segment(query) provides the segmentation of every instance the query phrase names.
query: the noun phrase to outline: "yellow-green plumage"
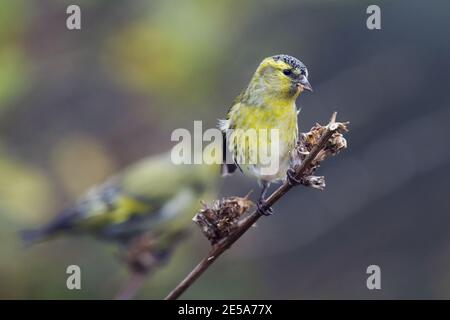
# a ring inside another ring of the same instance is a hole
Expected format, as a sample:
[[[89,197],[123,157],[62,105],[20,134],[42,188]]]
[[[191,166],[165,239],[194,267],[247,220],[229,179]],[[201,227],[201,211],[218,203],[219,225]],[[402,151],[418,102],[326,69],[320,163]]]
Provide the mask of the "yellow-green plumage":
[[[207,200],[215,194],[216,174],[217,166],[211,165],[173,165],[169,153],[144,159],[130,166],[117,175],[90,190],[71,207],[65,210],[46,225],[38,229],[23,232],[23,237],[26,242],[35,242],[62,233],[84,233],[108,239],[112,239],[124,242],[145,231],[152,231],[159,234],[175,233],[186,227],[200,204],[199,199]]]
[[[237,165],[255,176],[262,182],[270,182],[283,179],[289,166],[290,152],[296,144],[298,131],[297,124],[297,112],[295,102],[299,94],[305,89],[310,90],[311,88],[307,79],[307,71],[305,66],[295,58],[284,55],[280,55],[264,59],[255,72],[246,90],[236,98],[227,115],[227,119],[221,122],[221,130],[222,128],[228,149]],[[271,140],[270,130],[277,129],[279,139],[277,147],[278,153],[278,170],[272,174],[266,174],[260,169],[264,166],[261,162],[260,150],[271,150],[271,145],[276,142]],[[248,129],[254,129],[257,134],[262,129],[266,129],[267,135],[247,135]]]
[[[242,130],[234,130],[228,138],[229,142],[229,148],[236,158],[241,167],[251,170],[255,175],[264,180],[271,181],[283,178],[289,161],[289,153],[296,144],[297,134],[297,114],[295,104],[291,102],[281,101],[274,99],[269,105],[272,107],[258,106],[253,106],[240,103],[234,106],[229,113],[229,120],[233,129],[244,129]],[[277,129],[279,133],[279,159],[280,167],[277,173],[272,176],[264,176],[260,174],[258,168],[263,165],[255,147],[263,147],[270,151],[272,142],[269,133],[265,136],[245,134],[247,129],[255,129],[257,133],[261,129]],[[257,163],[253,164],[255,158]]]

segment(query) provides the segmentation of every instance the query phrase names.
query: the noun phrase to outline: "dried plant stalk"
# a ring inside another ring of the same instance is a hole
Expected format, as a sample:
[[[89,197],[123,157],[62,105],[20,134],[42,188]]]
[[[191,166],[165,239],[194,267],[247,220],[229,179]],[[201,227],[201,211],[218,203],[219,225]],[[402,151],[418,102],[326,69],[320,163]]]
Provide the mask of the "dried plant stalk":
[[[203,208],[194,216],[193,220],[201,229],[201,230],[211,243],[213,245],[230,234],[236,229],[241,218],[248,210],[248,209],[254,205],[252,201],[248,199],[248,195],[245,197],[233,197],[223,198],[220,200],[216,200],[209,206],[203,203]]]
[[[337,154],[338,152],[347,147],[347,143],[343,135],[347,130],[347,123],[336,122],[336,111],[332,116],[328,125],[324,126],[317,124],[307,133],[300,136],[299,143],[292,154],[293,167],[295,171],[294,178],[299,181],[304,185],[322,189],[325,187],[325,182],[324,177],[313,176],[313,174],[321,162],[329,156]],[[206,218],[200,218],[202,230],[213,243],[211,251],[197,265],[169,294],[166,298],[167,300],[176,299],[192,285],[211,265],[214,261],[237,241],[261,216],[257,209],[248,216],[237,223],[232,219],[233,230],[225,233],[224,237],[220,236],[216,237],[218,226],[212,223],[214,231],[209,230],[210,226],[210,221]],[[266,199],[266,205],[270,207],[286,194],[293,186],[286,181]],[[220,221],[220,217],[214,210],[212,221],[216,222]],[[238,219],[239,215],[234,218]],[[206,226],[207,230],[203,230]]]

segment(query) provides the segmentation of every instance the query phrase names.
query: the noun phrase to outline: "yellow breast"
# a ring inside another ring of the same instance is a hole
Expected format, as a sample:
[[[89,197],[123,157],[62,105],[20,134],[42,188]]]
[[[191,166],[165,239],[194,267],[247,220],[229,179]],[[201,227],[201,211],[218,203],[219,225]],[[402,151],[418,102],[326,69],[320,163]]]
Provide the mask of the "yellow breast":
[[[229,148],[238,163],[244,167],[250,167],[255,175],[259,176],[259,169],[263,163],[260,152],[270,152],[270,150],[277,150],[277,154],[280,165],[280,168],[275,176],[278,178],[285,175],[286,164],[289,159],[289,153],[295,146],[297,139],[297,115],[295,103],[291,101],[286,102],[282,101],[266,101],[263,106],[252,106],[240,104],[235,105],[230,112],[229,117],[229,128],[232,129],[229,139]],[[272,134],[276,134],[279,139],[275,139]]]

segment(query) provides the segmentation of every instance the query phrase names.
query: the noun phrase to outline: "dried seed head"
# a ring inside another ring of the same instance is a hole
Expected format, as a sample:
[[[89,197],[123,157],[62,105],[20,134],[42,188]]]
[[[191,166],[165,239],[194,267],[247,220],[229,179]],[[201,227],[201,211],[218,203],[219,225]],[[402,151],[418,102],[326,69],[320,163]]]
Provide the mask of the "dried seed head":
[[[348,131],[346,126],[348,122],[344,123],[338,122],[334,122],[326,126],[323,126],[317,123],[306,133],[301,133],[296,147],[291,154],[291,161],[294,168],[300,165],[307,156],[319,142],[322,136],[328,130],[334,130],[333,134],[324,148],[320,150],[314,160],[309,167],[305,169],[303,175],[300,179],[303,185],[319,189],[325,189],[325,182],[323,177],[313,176],[315,170],[319,167],[321,162],[327,158],[328,156],[337,154],[338,152],[347,147],[347,142],[342,133]]]
[[[340,150],[346,148],[347,146],[347,142],[346,140],[341,133],[337,132],[335,132],[330,139],[326,149],[330,151],[332,155],[333,155],[337,154]]]
[[[330,155],[335,155],[341,150],[347,147],[347,142],[342,133],[348,131],[345,123],[335,122],[332,129],[336,131],[332,135],[324,149],[320,151],[315,160],[313,164],[316,166],[327,157]],[[306,133],[302,133],[299,137],[298,143],[295,150],[295,156],[300,157],[300,162],[304,159],[309,152],[317,145],[320,139],[327,129],[330,129],[326,126],[322,126],[317,123]]]
[[[307,176],[302,179],[302,184],[306,186],[321,190],[324,190],[326,185],[325,182],[325,177],[323,176],[317,176],[309,175],[311,176]]]
[[[248,210],[248,209],[254,205],[252,201],[245,197],[234,197],[224,198],[220,200],[216,200],[209,206],[203,203],[203,208],[194,216],[193,221],[198,224],[202,231],[212,244],[216,243],[227,236],[236,229],[241,218]]]

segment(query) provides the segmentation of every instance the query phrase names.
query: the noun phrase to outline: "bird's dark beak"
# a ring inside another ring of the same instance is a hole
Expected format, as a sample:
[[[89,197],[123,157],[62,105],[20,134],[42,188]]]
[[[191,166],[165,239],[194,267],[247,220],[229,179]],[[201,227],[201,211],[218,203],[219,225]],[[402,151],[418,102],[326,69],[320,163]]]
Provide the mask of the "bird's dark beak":
[[[305,90],[309,90],[307,91],[313,92],[312,86],[310,84],[307,78],[306,77],[302,77],[299,82],[299,83],[302,87]]]

